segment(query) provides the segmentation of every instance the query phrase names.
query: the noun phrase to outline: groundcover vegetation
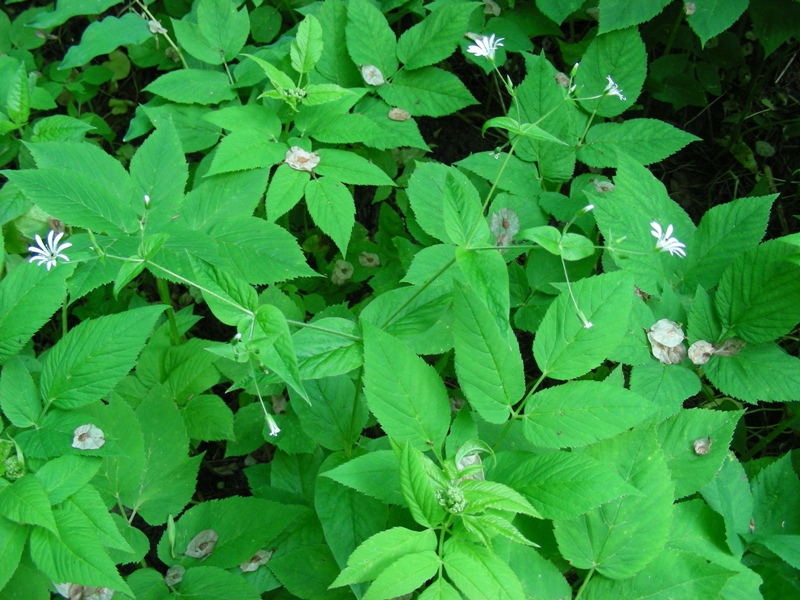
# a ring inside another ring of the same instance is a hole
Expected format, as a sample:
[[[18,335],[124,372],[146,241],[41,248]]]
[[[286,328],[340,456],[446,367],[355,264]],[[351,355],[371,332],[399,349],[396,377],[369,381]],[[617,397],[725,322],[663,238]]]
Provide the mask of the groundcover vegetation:
[[[800,29],[800,3],[790,0],[671,1],[579,0],[298,0],[58,0],[55,4],[8,2],[0,16],[0,267],[0,596],[5,599],[364,599],[784,599],[800,596],[800,485],[792,456],[799,416],[800,234],[796,234],[800,67],[792,34]]]

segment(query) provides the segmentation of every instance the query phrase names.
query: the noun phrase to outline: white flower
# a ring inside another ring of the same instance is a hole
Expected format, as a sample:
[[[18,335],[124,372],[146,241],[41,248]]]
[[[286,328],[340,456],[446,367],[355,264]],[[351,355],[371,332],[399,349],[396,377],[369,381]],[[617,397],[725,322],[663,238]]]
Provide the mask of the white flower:
[[[73,448],[85,450],[95,450],[101,448],[105,443],[104,434],[101,429],[92,424],[86,424],[80,426],[74,430],[74,435],[72,445]]]
[[[691,345],[688,350],[688,355],[693,364],[698,365],[702,365],[707,363],[712,355],[714,355],[715,351],[714,345],[704,340],[699,340]]]
[[[361,252],[359,256],[359,262],[362,267],[368,268],[372,268],[380,266],[380,259],[378,255],[374,253]]]
[[[273,437],[277,437],[281,430],[274,419],[271,415],[267,414],[266,417],[270,429],[269,436]]]
[[[495,35],[493,34],[488,37],[484,36],[475,40],[475,44],[468,46],[467,51],[477,57],[485,57],[491,61],[494,61],[495,53],[498,48],[503,46],[502,41],[505,38],[499,38],[495,39]]]
[[[37,246],[29,246],[28,251],[36,254],[29,257],[29,262],[38,262],[38,264],[45,264],[48,271],[52,267],[57,265],[59,258],[69,263],[69,258],[62,252],[73,245],[70,243],[59,244],[60,239],[63,237],[64,233],[60,231],[57,235],[53,229],[48,234],[46,244],[37,233],[35,237]]]
[[[218,534],[213,530],[203,530],[192,539],[188,545],[185,555],[195,558],[200,558],[204,560],[212,554],[215,545],[219,538]]]
[[[656,247],[660,252],[668,252],[672,255],[677,255],[681,257],[687,256],[684,250],[685,245],[677,239],[672,237],[673,229],[673,225],[669,224],[665,233],[658,222],[654,221],[649,224],[653,228],[650,234],[657,238]]]
[[[331,276],[332,283],[336,285],[342,285],[348,280],[352,278],[353,272],[353,266],[350,262],[343,260],[337,260],[334,264],[334,271]]]
[[[285,163],[295,170],[311,172],[320,162],[320,156],[316,153],[310,153],[297,146],[292,146],[285,156]]]
[[[607,80],[608,82],[606,87],[604,90],[604,95],[609,96],[615,96],[623,101],[627,100],[626,96],[622,92],[618,85],[615,83],[610,75],[607,75]]]
[[[151,199],[149,195],[145,193],[144,198],[144,203],[146,208],[149,208],[150,203]]]
[[[247,561],[239,565],[241,572],[254,572],[262,565],[266,564],[274,552],[261,549]]]
[[[158,20],[148,20],[148,27],[151,33],[155,35],[157,34],[161,34],[163,35],[168,33],[167,31]]]
[[[648,332],[648,337],[652,343],[654,342],[670,348],[678,345],[686,338],[679,324],[668,319],[661,319],[652,326]]]
[[[374,86],[379,86],[384,84],[385,80],[384,76],[378,67],[374,65],[362,65],[361,68],[362,77],[367,84]]]

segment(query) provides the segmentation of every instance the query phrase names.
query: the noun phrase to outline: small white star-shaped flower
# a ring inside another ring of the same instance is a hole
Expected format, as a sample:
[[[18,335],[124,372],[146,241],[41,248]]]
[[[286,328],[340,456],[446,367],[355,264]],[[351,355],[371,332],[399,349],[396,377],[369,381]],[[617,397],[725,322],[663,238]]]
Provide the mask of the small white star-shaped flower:
[[[604,91],[604,95],[611,96],[615,96],[623,101],[627,100],[626,96],[622,92],[618,85],[614,81],[610,75],[607,75],[607,85]]]
[[[475,44],[468,46],[467,51],[472,54],[478,57],[486,57],[489,61],[494,61],[495,55],[498,48],[503,46],[502,40],[505,38],[495,38],[495,34],[491,34],[489,37],[484,36],[475,40]]]
[[[664,233],[661,226],[658,222],[654,221],[649,224],[652,227],[651,234],[657,238],[656,247],[660,252],[668,252],[672,255],[677,255],[681,257],[686,257],[686,252],[684,251],[685,245],[676,238],[671,237],[673,232],[673,225],[670,223]]]
[[[29,262],[37,262],[46,265],[48,272],[53,266],[57,266],[59,258],[69,263],[69,258],[62,252],[73,245],[70,243],[58,244],[65,233],[61,232],[56,235],[55,231],[51,230],[48,234],[46,244],[37,233],[35,239],[37,245],[28,247],[28,251],[35,254],[29,258]]]

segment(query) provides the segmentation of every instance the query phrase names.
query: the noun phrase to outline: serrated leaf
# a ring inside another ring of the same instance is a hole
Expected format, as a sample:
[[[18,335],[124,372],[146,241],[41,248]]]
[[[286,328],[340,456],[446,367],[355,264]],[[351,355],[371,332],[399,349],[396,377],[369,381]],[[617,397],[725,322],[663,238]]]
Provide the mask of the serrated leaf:
[[[436,64],[447,58],[455,51],[464,32],[467,28],[467,22],[470,16],[480,4],[464,2],[439,5],[419,23],[406,30],[399,39],[397,45],[397,56],[404,65],[404,69],[415,69]]]
[[[581,0],[536,0],[537,8],[545,15],[559,25],[571,14],[581,7],[583,3]]]
[[[617,163],[617,152],[622,152],[643,165],[647,165],[658,162],[674,154],[690,143],[701,139],[658,119],[630,119],[620,123],[602,123],[592,126],[587,133],[585,144],[578,149],[578,159],[592,167],[614,167]]]
[[[349,54],[355,64],[361,66],[367,66],[372,65],[378,67],[385,78],[389,78],[397,71],[398,65],[396,54],[397,41],[394,34],[385,17],[377,7],[366,0],[356,0],[348,3],[347,8],[346,43]]]
[[[580,454],[562,452],[539,455],[519,452],[498,454],[498,465],[494,473],[494,477],[522,493],[546,519],[567,519],[575,517],[620,496],[640,493],[612,470],[603,469],[595,460]]]
[[[472,600],[525,600],[525,595],[518,579],[510,567],[495,554],[487,548],[466,543],[459,538],[454,537],[445,542],[443,561],[447,575],[466,596]]]
[[[188,434],[191,439],[207,441],[226,440],[233,439],[234,435],[233,430],[234,416],[231,410],[222,399],[214,395],[201,395],[192,398],[188,401],[183,411],[183,416]]]
[[[475,243],[482,244],[489,236],[489,231],[482,213],[482,208],[478,192],[470,182],[458,181],[451,171],[446,174],[444,185],[444,194],[442,200],[445,230],[453,243],[460,246],[471,246]]]
[[[538,518],[542,518],[537,510],[520,494],[510,487],[498,482],[466,479],[459,485],[463,490],[468,501],[466,513],[476,513],[491,509],[513,512]]]
[[[657,420],[660,421],[680,411],[684,401],[701,391],[701,380],[693,370],[677,365],[666,365],[652,360],[645,364],[634,366],[631,371],[630,382],[630,390],[651,400],[659,409]]]
[[[17,570],[28,536],[28,528],[3,518],[0,518],[0,589],[4,589],[7,584]]]
[[[47,495],[51,505],[58,504],[88,484],[97,472],[101,462],[99,458],[85,456],[65,455],[49,461],[42,466],[35,474],[36,478],[40,481]]]
[[[407,442],[402,449],[399,461],[400,475],[400,484],[403,496],[415,521],[424,527],[432,528],[442,523],[446,514],[438,502],[423,462],[427,459]]]
[[[96,401],[113,389],[117,382],[131,370],[138,355],[164,307],[160,305],[140,308],[83,322],[68,332],[51,350],[45,358],[40,384],[41,394],[48,406],[73,409]]]
[[[657,442],[653,428],[640,428],[595,445],[585,452],[589,457],[614,467],[622,478],[640,491],[642,495],[630,495],[609,502],[583,516],[565,521],[555,520],[555,535],[562,555],[577,568],[594,568],[601,574],[613,579],[625,579],[634,575],[655,559],[668,537],[672,518],[673,488],[665,458]]]
[[[79,44],[71,46],[58,68],[64,70],[85,65],[98,56],[110,53],[120,46],[130,44],[140,44],[152,37],[147,21],[141,18],[138,14],[128,13],[119,18],[112,16],[90,24],[84,31]]]
[[[324,232],[331,237],[343,256],[347,256],[347,249],[355,219],[355,205],[352,195],[345,185],[331,177],[320,177],[307,182],[305,190],[306,205],[315,223]]]
[[[559,386],[548,388],[535,394],[528,400],[523,424],[523,431],[530,442],[537,446],[556,448],[587,445],[603,439],[610,438],[650,417],[656,409],[652,403],[636,393],[600,382],[588,381],[572,381]]]
[[[435,67],[425,67],[412,71],[400,71],[391,82],[378,87],[378,94],[389,104],[403,109],[413,116],[424,116],[437,117],[449,115],[478,102],[473,96],[460,79],[452,73]]]
[[[355,458],[323,474],[324,475],[361,492],[376,498],[388,504],[406,505],[400,485],[399,471],[399,461],[393,451],[387,450],[378,450]]]
[[[29,544],[31,556],[38,569],[53,581],[63,582],[67,581],[84,585],[107,587],[132,595],[133,593],[120,576],[112,561],[97,542],[97,537],[88,522],[79,515],[70,512],[56,511],[58,534],[41,528],[36,528],[32,531]]]
[[[224,61],[230,61],[235,58],[246,42],[250,32],[250,21],[247,9],[236,11],[236,4],[230,0],[203,0],[197,4],[197,21],[200,32],[219,57],[219,62],[214,61],[210,64],[220,64]]]
[[[323,49],[322,30],[320,23],[315,16],[309,14],[300,23],[295,40],[291,43],[290,54],[292,66],[298,73],[304,74],[311,72],[321,57]]]
[[[297,359],[286,319],[282,312],[275,305],[260,305],[255,314],[255,322],[261,331],[271,342],[263,347],[258,359],[267,367],[274,372],[303,399],[308,402],[309,398],[305,390],[301,380],[297,363]]]
[[[525,390],[522,359],[518,347],[510,347],[507,340],[496,326],[493,316],[485,305],[471,289],[456,284],[454,291],[454,338],[456,354],[455,365],[459,383],[471,405],[483,418],[492,423],[502,424],[509,418],[512,406],[522,398]]]
[[[272,558],[267,565],[277,579],[293,596],[306,600],[350,600],[354,594],[349,590],[335,590],[329,589],[338,572],[338,568],[330,549],[324,544],[300,546],[293,550]]]
[[[143,89],[175,103],[209,105],[235,99],[236,95],[225,73],[218,71],[191,69],[180,69],[163,74]]]
[[[683,411],[659,425],[657,431],[660,444],[667,459],[667,463],[675,483],[675,498],[680,499],[699,490],[712,480],[720,469],[727,455],[734,428],[742,415],[742,411],[730,412],[723,412],[699,409],[682,410]],[[704,438],[710,438],[710,447],[708,454],[697,454],[694,448],[694,442]]]
[[[360,334],[357,324],[346,319],[332,317],[321,319],[314,323],[317,327],[324,328],[329,331],[323,331],[312,328],[301,328],[291,337],[297,354],[300,373],[303,380],[315,380],[339,375],[350,372],[363,364],[363,349],[358,338]],[[331,332],[338,332],[345,335],[337,335]]]
[[[132,549],[119,532],[113,519],[96,489],[90,485],[86,485],[69,496],[62,509],[83,518],[88,523],[92,525],[96,536],[105,547],[129,553]]]
[[[436,552],[429,550],[412,554],[408,554],[399,558],[385,569],[376,579],[364,596],[364,600],[380,600],[386,598],[393,598],[414,591],[437,573],[441,562]]]
[[[33,474],[29,474],[0,489],[0,514],[7,519],[22,524],[37,525],[54,533],[57,532],[56,523],[47,494],[39,479]]]
[[[187,569],[180,584],[180,596],[201,600],[222,600],[228,598],[237,598],[237,600],[257,600],[261,597],[251,585],[238,574],[232,573],[220,568],[208,565],[210,566],[197,566]]]
[[[320,163],[314,170],[317,175],[327,176],[347,184],[366,185],[386,185],[395,186],[394,182],[381,168],[359,155],[348,151],[326,148],[319,149]]]
[[[216,150],[211,167],[205,175],[209,176],[234,171],[253,169],[264,169],[283,162],[287,149],[287,145],[269,140],[262,132],[253,130],[234,131],[223,138]]]
[[[5,417],[14,425],[21,428],[31,427],[37,422],[42,412],[42,405],[37,389],[30,374],[23,361],[16,357],[12,357],[4,366],[0,375],[0,406]]]
[[[647,74],[647,54],[637,27],[630,27],[598,35],[591,41],[582,58],[575,82],[582,97],[590,98],[579,102],[586,111],[606,117],[611,117],[619,115],[632,106],[640,94]],[[624,100],[614,95],[605,95],[604,91],[608,83],[609,75],[619,87],[625,98]]]
[[[730,28],[738,19],[748,6],[748,0],[726,0],[725,2],[715,1],[696,2],[694,14],[687,16],[687,21],[700,39],[703,47],[713,37]]]
[[[369,408],[375,414],[386,433],[400,443],[408,442],[416,449],[426,451],[433,447],[441,447],[450,423],[450,412],[448,396],[444,386],[436,371],[395,338],[367,322],[361,322],[364,338],[364,372],[365,392]]]
[[[345,450],[356,443],[368,418],[368,411],[362,395],[357,394],[351,380],[345,376],[336,376],[303,381],[310,402],[292,402],[304,431],[308,435],[323,447],[332,450]],[[297,333],[293,339],[296,343]]]
[[[258,299],[257,294],[251,285],[227,271],[205,261],[190,256],[196,282],[201,286],[206,302],[213,313],[222,323],[233,326],[237,325],[246,314],[246,310],[254,313],[258,305]]]
[[[669,4],[671,0],[600,0],[599,8],[600,16],[600,23],[599,32],[603,33],[614,30],[626,28],[644,23],[652,19],[657,15]]]
[[[744,545],[740,536],[749,533],[749,526],[753,508],[753,498],[750,488],[748,479],[743,467],[731,452],[726,457],[716,477],[703,488],[700,492],[705,500],[712,509],[722,516],[725,524],[725,535],[728,546],[732,554],[740,558],[744,550]]]
[[[265,201],[268,219],[273,222],[290,210],[303,198],[306,185],[309,181],[311,176],[308,172],[293,169],[286,164],[282,164],[276,169],[268,188]]]
[[[578,281],[572,284],[572,291],[564,290],[548,309],[535,338],[533,348],[535,359],[543,373],[550,378],[565,380],[580,376],[599,365],[618,346],[627,330],[627,316],[630,312],[634,295],[631,290],[632,280],[623,272],[612,272]],[[582,312],[588,324],[583,323],[579,317],[574,302]]]
[[[714,287],[727,267],[742,253],[756,246],[764,236],[772,204],[777,196],[766,196],[742,198],[712,208],[704,214],[693,237],[687,247],[685,278],[689,283],[696,283],[707,289]]]
[[[755,528],[753,532],[758,535],[782,535],[789,534],[796,535],[800,534],[800,481],[792,466],[791,455],[787,453],[773,463],[764,467],[751,481],[751,487],[753,495],[753,511],[752,518]]]
[[[436,535],[432,530],[414,531],[401,527],[395,527],[374,535],[367,540],[356,549],[348,560],[348,566],[336,579],[330,587],[339,587],[350,584],[374,580],[389,566],[402,556],[435,550],[437,545]]]
[[[722,274],[715,299],[715,305],[723,327],[749,343],[769,342],[791,331],[800,319],[800,304],[795,301],[800,293],[800,267],[786,259],[797,254],[797,247],[774,240],[746,252],[737,257]]]

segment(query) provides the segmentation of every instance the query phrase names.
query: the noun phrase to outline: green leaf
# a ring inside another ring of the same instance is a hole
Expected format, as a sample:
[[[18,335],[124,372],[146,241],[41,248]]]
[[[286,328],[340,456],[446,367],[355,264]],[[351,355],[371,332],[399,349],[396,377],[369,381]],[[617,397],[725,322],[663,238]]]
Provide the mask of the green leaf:
[[[205,61],[215,65],[220,64],[224,61],[232,61],[238,54],[246,42],[250,32],[250,23],[247,9],[236,10],[237,3],[227,0],[201,0],[197,6],[197,21],[200,32],[218,57],[217,61]]]
[[[220,71],[216,71],[193,69],[180,69],[163,74],[143,89],[175,103],[209,105],[219,103],[236,98],[236,94],[231,85],[226,74]]]
[[[394,182],[381,168],[359,155],[348,151],[326,148],[321,148],[318,153],[320,157],[320,164],[313,170],[317,175],[327,176],[347,184],[366,185],[376,186],[385,185],[395,186]]]
[[[595,568],[601,574],[613,579],[625,579],[633,576],[654,560],[668,538],[672,518],[673,486],[665,458],[657,442],[654,428],[640,428],[592,446],[585,453],[589,457],[613,467],[624,480],[639,490],[642,495],[629,495],[609,502],[583,516],[564,521],[555,521],[555,535],[562,555],[575,567],[583,569]]]
[[[724,2],[703,2],[697,3],[694,13],[687,17],[687,21],[700,39],[703,47],[713,37],[730,28],[744,12],[748,5],[748,0],[729,0]]]
[[[652,416],[655,409],[652,403],[636,393],[600,382],[590,381],[573,381],[554,387],[548,388],[535,394],[528,400],[523,424],[523,431],[530,442],[537,446],[555,448],[582,446],[612,437]]]
[[[0,517],[0,589],[4,589],[7,584],[17,570],[24,547],[28,538],[28,528]]]
[[[722,412],[697,408],[683,411],[659,425],[657,431],[660,444],[664,453],[675,484],[675,498],[679,499],[698,491],[712,480],[720,469],[727,455],[734,428],[742,415],[743,411],[729,412]],[[697,455],[693,443],[704,438],[710,438],[710,451],[706,454]]]
[[[220,222],[238,218],[249,218],[263,196],[269,174],[265,169],[232,173],[228,173],[205,178],[201,184],[188,193],[182,209],[181,217],[190,229],[207,231]]]
[[[30,539],[30,554],[38,569],[53,581],[62,582],[67,581],[91,586],[107,587],[132,595],[133,593],[120,576],[115,566],[98,542],[96,534],[88,522],[78,514],[73,512],[55,511],[58,528],[58,534],[41,528],[33,528]]]
[[[79,44],[71,46],[57,69],[62,70],[83,66],[90,62],[93,58],[110,53],[120,46],[130,44],[141,44],[153,36],[149,29],[147,20],[141,18],[138,14],[128,13],[119,18],[110,16],[90,24],[84,31]]]
[[[500,559],[510,566],[519,579],[527,598],[540,598],[544,600],[557,600],[570,597],[571,592],[570,587],[565,578],[554,564],[544,558],[533,548],[501,539],[495,539],[493,543],[494,549]],[[440,600],[450,600],[443,598]]]
[[[137,357],[164,307],[158,305],[130,310],[126,312],[84,321],[69,331],[51,350],[45,358],[40,384],[41,393],[47,405],[72,409],[92,403],[106,395],[133,367]]]
[[[576,517],[609,501],[630,494],[639,495],[638,491],[612,470],[605,469],[593,459],[581,454],[561,452],[540,455],[518,452],[498,453],[494,478],[522,493],[545,519],[568,519]]]
[[[546,16],[557,24],[561,24],[567,17],[579,9],[583,4],[582,0],[536,0],[536,7]]]
[[[267,565],[286,590],[295,597],[305,600],[349,600],[354,596],[350,590],[329,590],[338,572],[336,562],[329,548],[325,545],[306,545],[272,558]]]
[[[645,47],[637,27],[630,27],[596,36],[590,43],[580,62],[580,67],[575,79],[581,97],[601,96],[600,98],[583,100],[579,103],[587,111],[605,117],[613,117],[621,114],[635,103],[641,92],[647,73],[647,56]],[[626,100],[613,95],[604,95],[604,90],[608,84],[609,75],[618,86]]]
[[[445,176],[444,195],[442,199],[444,218],[445,231],[452,242],[460,246],[472,246],[474,241],[481,245],[489,236],[489,231],[482,213],[482,208],[478,192],[471,183],[460,181],[454,176],[452,170]]]
[[[397,41],[394,34],[385,17],[375,5],[365,0],[355,0],[348,3],[347,8],[346,42],[349,54],[355,64],[361,66],[376,66],[387,80],[397,71],[398,65],[396,54]]]
[[[402,449],[399,462],[400,472],[400,483],[403,496],[415,521],[424,527],[432,528],[442,523],[446,514],[437,501],[436,495],[428,476],[427,471],[423,462],[429,460],[407,442]]]
[[[310,179],[310,174],[305,171],[298,171],[283,163],[275,170],[266,193],[266,203],[267,217],[273,223],[281,216],[293,208],[302,198],[305,192],[305,188]]]
[[[187,510],[176,522],[174,553],[178,557],[173,559],[166,531],[158,544],[158,557],[168,565],[181,564],[189,570],[200,565],[224,568],[236,567],[250,558],[260,549],[266,548],[301,512],[301,507],[281,504],[259,498],[234,496],[225,499],[205,501]],[[205,530],[214,530],[219,537],[211,554],[203,559],[193,558],[183,554],[191,541],[198,533]],[[254,515],[263,515],[269,518],[249,518]]]
[[[244,54],[242,55],[253,60],[262,68],[269,79],[273,87],[277,90],[295,90],[295,85],[291,78],[282,71],[268,62],[256,56],[248,54]]]
[[[524,371],[519,348],[509,344],[496,325],[493,316],[485,305],[470,288],[456,284],[454,291],[454,338],[456,354],[455,365],[459,383],[471,406],[490,423],[503,424],[511,414],[511,407],[521,399],[525,391]]]
[[[266,138],[262,132],[256,130],[234,131],[223,138],[216,150],[211,167],[205,176],[209,176],[227,172],[254,169],[264,169],[284,161],[287,149],[285,144],[277,143]]]
[[[178,45],[187,53],[198,60],[211,65],[220,65],[224,62],[224,58],[219,48],[213,48],[211,43],[202,33],[199,26],[196,23],[185,20],[179,20],[172,18],[171,20]]]
[[[765,52],[765,57],[772,53],[795,34],[795,29],[794,25],[800,17],[800,6],[792,0],[751,1],[747,9],[753,26],[753,30]]]
[[[255,217],[240,217],[221,220],[211,228],[210,233],[220,245],[220,253],[231,261],[237,274],[252,284],[259,285],[270,284],[298,277],[311,277],[317,275],[306,263],[303,253],[294,237],[282,227]]]
[[[796,535],[800,534],[800,482],[792,466],[791,456],[787,453],[773,463],[765,467],[752,479],[751,486],[753,497],[753,509],[752,518],[755,525],[755,535],[782,535],[789,534]]]
[[[572,284],[572,296],[567,289],[550,305],[534,340],[533,350],[536,361],[545,376],[555,379],[565,380],[581,376],[599,365],[620,343],[627,330],[627,316],[630,312],[634,295],[631,290],[632,280],[623,272],[612,272],[578,281]],[[585,325],[576,313],[575,302],[589,324]]]
[[[7,519],[22,524],[37,525],[55,533],[57,529],[54,517],[47,494],[39,479],[34,474],[29,474],[0,489],[0,514]]]
[[[233,428],[234,416],[231,410],[222,399],[215,395],[200,395],[190,399],[184,407],[183,416],[190,439],[206,441],[229,440],[234,438]]]
[[[315,14],[321,25],[324,51],[315,69],[327,80],[349,88],[361,86],[363,80],[358,70],[349,56],[346,41],[347,10],[345,4],[342,0],[326,0]]]
[[[596,577],[587,585],[585,597],[590,600],[601,600],[609,598],[622,598],[633,600],[640,600],[663,597],[676,598],[721,598],[721,592],[727,581],[734,575],[733,571],[709,562],[704,558],[691,553],[664,549],[652,563],[634,576],[623,581]]]
[[[355,205],[352,195],[345,185],[331,177],[320,177],[307,182],[305,189],[306,205],[316,225],[331,237],[343,256],[346,256],[351,233],[355,222]]]
[[[458,591],[449,583],[444,578],[440,577],[435,580],[418,596],[418,600],[460,600],[463,598]]]
[[[797,254],[798,249],[779,240],[773,240],[746,252],[735,259],[722,274],[715,300],[718,315],[724,328],[750,343],[769,342],[791,331],[800,319],[800,304],[795,301],[800,293],[800,267],[786,259]]]
[[[220,134],[220,128],[211,123],[203,120],[204,116],[210,112],[209,107],[196,104],[178,104],[169,103],[159,106],[142,106],[149,121],[157,127],[165,120],[172,120],[181,140],[183,150],[186,154],[211,148],[218,141]],[[126,140],[137,137],[129,133]]]
[[[443,560],[447,575],[470,600],[525,600],[525,595],[518,579],[510,567],[489,549],[466,543],[456,536],[445,542]]]
[[[363,365],[363,352],[359,338],[360,332],[356,323],[345,319],[331,317],[315,321],[313,325],[328,330],[324,331],[313,328],[302,328],[295,333],[292,338],[296,351],[300,373],[303,380],[315,380],[347,373]],[[345,335],[337,335],[333,332],[338,332]]]
[[[69,497],[63,506],[64,511],[78,517],[92,525],[96,536],[105,547],[125,552],[129,552],[133,550],[119,532],[113,519],[97,490],[90,485],[84,485]]]
[[[188,168],[178,135],[171,121],[166,121],[147,138],[134,155],[130,164],[131,178],[134,184],[136,201],[141,199],[141,206],[144,206],[143,198],[146,193],[150,198],[150,204],[147,210],[148,225],[158,222],[165,222],[172,219],[182,205],[184,198],[184,192],[188,179]]]
[[[501,333],[507,337],[509,346],[513,343],[514,336],[510,328],[508,318],[510,306],[508,267],[499,251],[493,248],[485,251],[471,250],[459,247],[456,251],[457,264],[464,275],[466,281],[492,314]]]
[[[628,119],[621,123],[600,123],[590,128],[587,134],[585,144],[578,149],[578,159],[592,167],[614,167],[617,163],[617,152],[622,152],[643,165],[647,165],[658,162],[674,154],[690,143],[700,139],[658,119]]]
[[[433,551],[437,548],[437,539],[435,534],[432,530],[414,531],[401,527],[395,527],[374,535],[359,546],[348,559],[348,566],[336,579],[330,587],[339,587],[350,584],[374,580],[391,565],[404,556]]]
[[[437,573],[441,562],[436,552],[430,550],[412,554],[408,554],[399,558],[382,572],[376,579],[364,596],[364,600],[380,600],[386,598],[393,598],[416,590]]]
[[[326,541],[334,554],[338,565],[343,569],[346,565],[347,559],[358,546],[371,536],[385,529],[389,510],[382,502],[364,495],[329,478],[318,477],[315,488],[314,506],[322,526]],[[348,461],[343,453],[335,453],[329,457],[320,468],[320,476],[331,468]]]
[[[485,133],[486,129],[491,128],[498,128],[506,131],[512,136],[519,136],[531,140],[556,143],[557,144],[568,145],[566,142],[554,136],[535,124],[529,123],[522,123],[509,117],[498,117],[487,120],[482,127],[482,133]]]
[[[434,67],[424,67],[413,71],[400,71],[390,82],[379,87],[378,94],[389,104],[403,109],[413,116],[426,116],[435,117],[446,116],[470,105],[477,104],[477,101],[457,76],[447,71]]]
[[[704,214],[694,235],[687,246],[685,278],[689,283],[696,283],[707,289],[714,287],[727,267],[742,253],[755,247],[764,236],[772,204],[777,196],[766,196],[742,198],[712,208]]]
[[[17,267],[0,281],[0,364],[6,363],[9,358],[17,354],[40,328],[48,321],[64,300],[66,287],[65,280],[72,272],[72,268],[63,264],[50,271],[28,262]]]
[[[31,427],[37,422],[42,412],[42,405],[37,388],[30,374],[23,361],[17,357],[12,357],[4,366],[0,376],[0,406],[5,417],[14,425],[21,428]]]
[[[28,83],[27,71],[24,64],[21,64],[16,73],[8,88],[7,98],[5,104],[5,108],[10,118],[16,125],[21,126],[27,123],[29,119],[31,106],[30,89]]]
[[[671,0],[600,0],[599,8],[600,16],[600,22],[599,33],[605,33],[611,31],[641,24],[651,20],[657,15],[669,4]]]
[[[376,498],[387,504],[405,505],[400,484],[400,472],[399,461],[393,451],[387,450],[378,450],[355,458],[323,474],[324,475],[361,492]]]
[[[750,533],[749,526],[753,510],[753,498],[746,473],[736,457],[732,453],[727,455],[720,470],[714,479],[705,486],[700,492],[710,507],[723,517],[725,525],[726,540],[731,553],[740,558],[744,550],[744,545],[740,536]]]
[[[444,197],[446,192],[447,180],[449,174],[459,183],[463,190],[475,189],[465,175],[456,169],[437,163],[429,163],[418,163],[409,181],[407,190],[410,203],[419,224],[425,232],[447,243],[451,242],[445,223]],[[473,196],[477,193],[472,191]]]
[[[220,568],[208,565],[210,566],[197,566],[187,569],[180,584],[180,596],[200,600],[220,600],[224,598],[235,598],[239,600],[259,600],[260,596],[253,587],[237,573],[232,573]],[[241,562],[247,562],[246,558]]]
[[[364,336],[364,383],[368,406],[388,435],[400,443],[408,442],[415,448],[422,451],[440,447],[444,440],[450,423],[450,406],[446,390],[437,372],[398,340],[367,322],[362,320],[362,328]]]
[[[470,514],[479,513],[492,509],[528,515],[537,518],[541,518],[540,514],[521,494],[504,484],[492,481],[474,480],[466,479],[459,485],[463,490],[468,501],[466,512]]]
[[[680,278],[677,274],[680,259],[657,251],[655,247],[656,240],[651,233],[650,222],[658,222],[664,229],[671,224],[674,228],[674,236],[683,243],[690,244],[695,228],[693,222],[683,209],[670,198],[663,184],[647,169],[628,157],[620,155],[614,191],[592,196],[598,226],[606,240],[618,240],[624,236],[624,240],[614,244],[617,251],[611,254],[618,267],[635,275],[635,284],[646,293],[660,294],[662,287],[668,285],[677,286]]]
[[[652,360],[645,364],[634,366],[631,371],[630,382],[630,390],[652,401],[659,409],[657,420],[660,421],[669,417],[680,411],[684,401],[700,392],[701,388],[701,380],[693,370],[677,365],[667,365]]]
[[[121,3],[120,0],[80,0],[66,1],[62,0],[53,11],[37,13],[28,26],[44,29],[50,29],[65,23],[74,16],[102,14],[111,7]]]
[[[113,548],[107,547],[108,554],[116,564],[127,564],[140,563],[150,550],[150,542],[146,535],[139,529],[129,524],[126,518],[121,515],[116,513],[112,513],[111,517],[118,530],[122,538],[128,546],[130,550],[120,550]],[[133,589],[133,585],[128,579],[128,583]]]
[[[303,427],[303,431],[323,447],[334,451],[347,449],[355,445],[368,418],[368,411],[362,396],[358,394],[350,378],[341,375],[336,377],[327,377],[303,381],[310,402],[296,402],[292,403]]]
[[[416,69],[436,64],[450,56],[456,49],[467,27],[467,23],[470,16],[480,4],[465,2],[439,5],[426,17],[419,23],[406,30],[397,42],[397,56],[404,65],[404,69]]]
[[[270,342],[266,347],[262,347],[262,351],[258,358],[265,366],[274,372],[301,397],[308,402],[309,398],[302,384],[297,363],[297,359],[286,319],[280,309],[273,305],[259,305],[255,315],[255,322]]]
[[[244,311],[250,311],[254,313],[258,305],[258,297],[253,287],[235,275],[210,263],[190,256],[196,283],[203,287],[203,297],[214,315],[224,324],[234,326],[238,324],[247,313]]]
[[[100,459],[86,456],[65,455],[46,462],[34,475],[39,480],[48,497],[51,505],[58,504],[88,484],[97,472],[100,466]]]
[[[292,67],[299,73],[303,74],[311,72],[321,57],[323,49],[322,28],[317,18],[309,14],[301,22],[297,31],[296,39],[292,41],[290,52]]]

